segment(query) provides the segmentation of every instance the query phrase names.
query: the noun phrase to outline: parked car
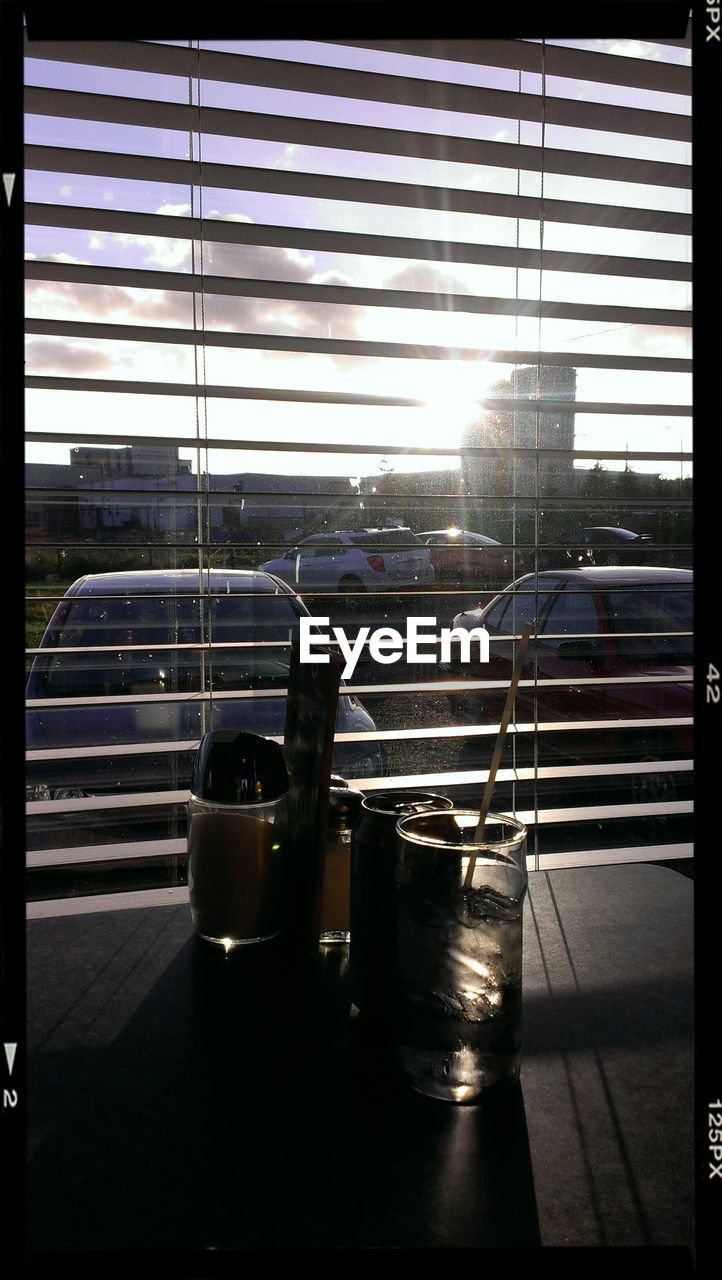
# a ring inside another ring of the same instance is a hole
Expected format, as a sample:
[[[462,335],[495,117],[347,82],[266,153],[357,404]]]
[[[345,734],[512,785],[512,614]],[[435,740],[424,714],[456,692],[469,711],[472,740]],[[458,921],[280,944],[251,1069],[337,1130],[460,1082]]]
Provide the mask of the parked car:
[[[32,665],[27,684],[26,744],[29,751],[58,751],[61,758],[29,760],[28,798],[66,798],[77,795],[188,788],[195,743],[207,729],[240,728],[266,735],[283,735],[286,697],[273,694],[287,685],[290,637],[307,609],[288,585],[261,571],[203,571],[201,592],[198,570],[157,571],[91,574],[76,581],[56,608]],[[335,743],[333,769],[348,778],[383,774],[384,756],[378,742]],[[357,697],[345,695],[339,701],[337,732],[374,731],[375,724]],[[92,749],[138,745],[139,754],[94,755]],[[211,702],[197,697],[203,688],[213,694]],[[168,749],[173,744],[185,744],[185,753]],[[53,705],[59,700],[74,699],[70,705]],[[226,647],[242,640],[246,647]],[[195,648],[207,640],[211,647]]]
[[[591,565],[641,565],[650,563],[649,544],[653,542],[649,534],[636,532],[613,526],[597,526],[583,528],[545,548],[540,548],[538,555],[539,569],[556,568],[570,568]]]
[[[485,583],[492,582],[498,584],[524,572],[524,564],[521,555],[488,536],[454,527],[444,529],[421,532],[417,535],[421,542],[428,547],[437,582],[453,585]]]
[[[350,611],[362,592],[388,591],[393,588],[412,588],[429,586],[434,580],[434,571],[428,550],[408,527],[394,527],[322,533],[308,537],[280,557],[267,561],[261,568],[305,592],[334,591],[349,595],[346,604]]]
[[[526,657],[521,679],[532,678],[536,664],[537,686],[520,686],[515,702],[518,722],[592,722],[594,727],[585,731],[556,729],[538,737],[543,756],[584,762],[633,756],[643,760],[687,757],[692,751],[692,725],[677,725],[623,729],[614,723],[634,719],[675,719],[692,717],[692,571],[661,568],[598,566],[572,570],[559,570],[521,577],[487,605],[463,612],[454,619],[454,626],[466,629],[482,626],[489,632],[489,663],[460,664],[455,654],[448,674],[453,678],[510,682],[516,648],[511,637],[520,633],[523,623],[535,620],[535,634]],[[449,693],[449,699],[459,719],[476,723],[499,722],[507,688]],[[636,775],[633,784],[637,801],[674,798],[674,775],[663,771]],[[638,682],[640,677],[667,677],[666,683]],[[602,680],[621,677],[621,683],[583,683],[586,679]]]

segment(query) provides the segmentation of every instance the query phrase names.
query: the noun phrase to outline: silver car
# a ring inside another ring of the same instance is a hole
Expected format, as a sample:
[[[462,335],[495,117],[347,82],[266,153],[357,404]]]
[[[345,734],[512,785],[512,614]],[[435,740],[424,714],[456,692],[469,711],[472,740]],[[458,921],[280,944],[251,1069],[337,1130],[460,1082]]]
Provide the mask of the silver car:
[[[410,529],[401,527],[346,531],[337,531],[314,535],[305,539],[282,556],[267,562],[260,568],[312,595],[313,591],[335,591],[347,596],[347,605],[350,609],[363,593],[430,586],[435,577],[429,550]]]

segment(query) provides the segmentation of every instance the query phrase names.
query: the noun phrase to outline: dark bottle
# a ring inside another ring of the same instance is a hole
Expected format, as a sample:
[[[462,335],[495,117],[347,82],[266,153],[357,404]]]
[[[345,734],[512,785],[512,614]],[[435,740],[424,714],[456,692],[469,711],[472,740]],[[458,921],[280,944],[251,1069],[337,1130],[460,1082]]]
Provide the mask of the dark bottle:
[[[388,1022],[392,1014],[396,947],[396,887],[395,883],[396,825],[401,817],[428,809],[449,809],[454,806],[451,800],[435,793],[399,790],[373,793],[364,798],[351,841],[351,927],[350,968],[352,1001],[367,1021]]]

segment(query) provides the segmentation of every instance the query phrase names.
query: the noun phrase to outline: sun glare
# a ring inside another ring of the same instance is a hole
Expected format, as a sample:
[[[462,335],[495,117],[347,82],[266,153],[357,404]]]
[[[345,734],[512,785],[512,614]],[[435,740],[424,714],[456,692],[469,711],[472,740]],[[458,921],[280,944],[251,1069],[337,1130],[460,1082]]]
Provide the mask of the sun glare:
[[[457,361],[441,362],[431,370],[427,382],[432,385],[420,390],[420,397],[424,402],[420,414],[419,424],[425,436],[419,442],[431,447],[447,446],[452,449],[460,447],[465,428],[478,421],[483,412],[482,402],[494,377],[493,367],[483,360],[466,363]]]

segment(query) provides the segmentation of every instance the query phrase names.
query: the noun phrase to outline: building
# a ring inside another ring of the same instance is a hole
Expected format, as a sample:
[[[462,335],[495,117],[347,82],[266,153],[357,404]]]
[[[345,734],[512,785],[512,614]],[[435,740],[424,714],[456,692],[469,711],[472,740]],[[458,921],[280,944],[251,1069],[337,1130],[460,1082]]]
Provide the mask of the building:
[[[488,499],[509,497],[558,496],[569,491],[573,483],[573,463],[575,412],[571,407],[576,399],[576,370],[568,367],[543,366],[539,369],[531,366],[515,369],[510,378],[497,381],[489,390],[487,400],[536,400],[539,382],[539,399],[568,402],[571,408],[556,408],[548,413],[534,408],[493,406],[486,410],[480,419],[466,428],[462,440],[463,448],[484,447],[497,451],[491,455],[466,454],[461,460],[467,495]],[[533,455],[517,456],[510,452],[513,448],[559,451],[556,456]]]

